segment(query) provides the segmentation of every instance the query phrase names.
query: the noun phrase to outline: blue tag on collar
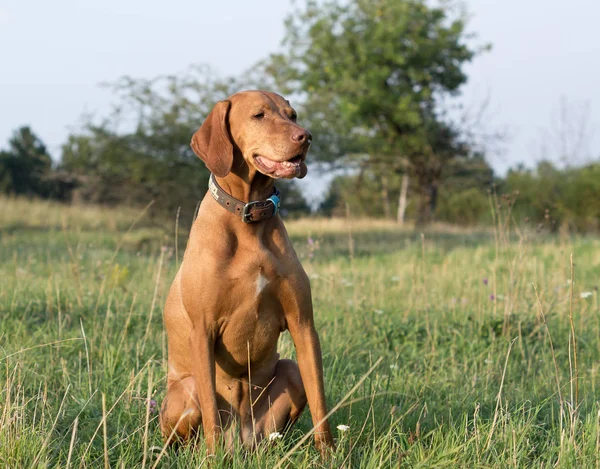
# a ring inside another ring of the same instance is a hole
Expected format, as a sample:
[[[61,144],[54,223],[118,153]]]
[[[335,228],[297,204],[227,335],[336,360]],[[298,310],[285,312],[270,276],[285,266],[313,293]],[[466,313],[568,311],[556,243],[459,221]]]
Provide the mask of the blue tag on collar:
[[[280,199],[277,195],[273,194],[266,200],[270,200],[273,203],[275,208],[273,213],[274,215],[277,214],[280,208]]]

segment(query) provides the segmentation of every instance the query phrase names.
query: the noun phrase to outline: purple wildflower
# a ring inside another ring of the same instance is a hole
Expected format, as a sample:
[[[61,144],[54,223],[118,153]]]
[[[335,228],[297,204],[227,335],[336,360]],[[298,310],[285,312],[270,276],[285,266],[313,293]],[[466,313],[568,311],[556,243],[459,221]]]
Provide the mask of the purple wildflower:
[[[483,284],[486,285],[488,285],[488,278],[484,278],[483,280]]]
[[[495,297],[492,293],[490,296],[490,300],[494,301],[495,299]]]
[[[157,403],[154,399],[150,399],[149,403],[149,407],[150,413],[155,413],[157,410]]]
[[[307,241],[308,245],[312,246],[314,244],[314,240],[310,237],[308,237]]]

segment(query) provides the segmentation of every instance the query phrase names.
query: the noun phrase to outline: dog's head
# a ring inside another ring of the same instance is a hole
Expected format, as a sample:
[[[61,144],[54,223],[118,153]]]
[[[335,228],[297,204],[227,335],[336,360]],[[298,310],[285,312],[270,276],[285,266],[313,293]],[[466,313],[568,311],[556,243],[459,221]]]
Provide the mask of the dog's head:
[[[200,157],[212,173],[219,177],[224,177],[231,171],[236,157],[241,157],[246,164],[259,172],[272,178],[303,178],[307,172],[305,161],[312,139],[311,133],[296,123],[296,113],[288,101],[278,94],[262,91],[245,91],[234,94],[227,99],[216,104],[198,131],[193,135],[191,146],[196,155]]]

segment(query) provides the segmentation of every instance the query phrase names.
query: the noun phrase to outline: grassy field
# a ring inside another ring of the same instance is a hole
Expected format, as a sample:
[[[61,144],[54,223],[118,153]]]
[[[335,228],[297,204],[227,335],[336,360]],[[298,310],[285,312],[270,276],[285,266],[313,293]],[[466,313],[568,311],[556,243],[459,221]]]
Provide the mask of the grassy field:
[[[250,453],[240,449],[230,456],[219,454],[213,467],[233,468],[306,467],[387,468],[600,467],[600,312],[597,286],[600,282],[600,240],[587,237],[554,237],[507,227],[500,208],[498,227],[474,232],[435,226],[423,234],[384,222],[303,220],[287,224],[295,246],[311,279],[317,324],[323,348],[326,391],[329,407],[342,403],[331,418],[338,446],[330,461],[321,461],[311,443],[295,446],[312,427],[306,411],[291,435]],[[0,468],[154,468],[207,467],[202,443],[176,451],[162,447],[154,401],[161,402],[165,390],[166,339],[162,324],[162,306],[186,241],[184,231],[176,249],[174,228],[161,229],[139,212],[59,205],[0,198]],[[280,340],[282,356],[295,356],[287,333]],[[347,431],[336,430],[337,425],[348,425]]]

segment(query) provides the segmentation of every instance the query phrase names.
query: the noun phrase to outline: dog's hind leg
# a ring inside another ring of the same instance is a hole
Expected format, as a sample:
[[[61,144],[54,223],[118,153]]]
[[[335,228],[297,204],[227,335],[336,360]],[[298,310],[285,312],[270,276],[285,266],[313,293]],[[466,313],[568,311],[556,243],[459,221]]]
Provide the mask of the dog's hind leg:
[[[297,364],[293,360],[283,359],[278,361],[273,380],[264,391],[260,389],[261,395],[254,404],[254,413],[256,421],[255,429],[257,442],[264,438],[274,438],[290,429],[300,416],[308,401]]]

